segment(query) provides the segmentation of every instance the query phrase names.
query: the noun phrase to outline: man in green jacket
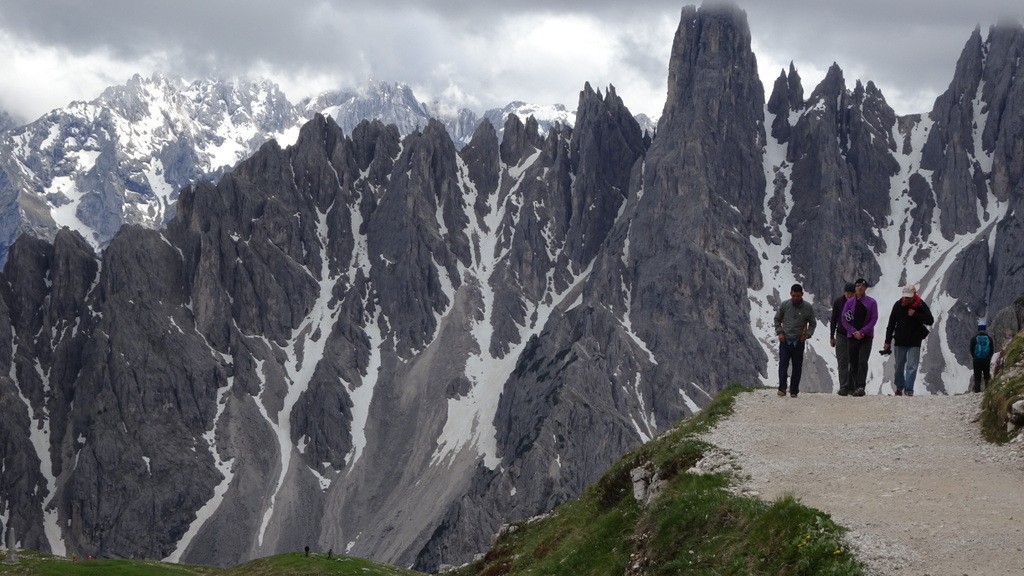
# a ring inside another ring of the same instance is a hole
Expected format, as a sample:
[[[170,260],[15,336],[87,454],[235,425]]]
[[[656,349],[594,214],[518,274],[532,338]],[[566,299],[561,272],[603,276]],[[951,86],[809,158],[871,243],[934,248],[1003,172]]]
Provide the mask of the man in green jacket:
[[[794,398],[798,396],[806,340],[812,336],[817,323],[811,304],[803,300],[803,287],[799,284],[794,284],[791,289],[791,298],[782,303],[775,315],[774,322],[779,343],[779,386],[778,395],[784,397],[787,392],[787,377],[790,363],[792,363],[792,374],[788,387],[789,395]]]

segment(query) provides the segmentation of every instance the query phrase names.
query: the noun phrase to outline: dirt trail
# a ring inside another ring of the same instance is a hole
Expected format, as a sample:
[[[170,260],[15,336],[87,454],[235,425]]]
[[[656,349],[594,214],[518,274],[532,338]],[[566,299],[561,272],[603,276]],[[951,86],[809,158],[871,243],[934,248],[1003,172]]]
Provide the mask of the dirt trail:
[[[851,530],[850,539],[875,574],[1000,576],[1024,574],[1024,444],[990,445],[981,438],[976,420],[981,395],[896,397],[892,396],[842,397],[832,394],[801,394],[799,398],[777,397],[772,388],[738,396],[734,412],[705,437],[708,441],[733,454],[743,473],[751,477],[744,487],[771,501],[789,492],[807,505],[824,511]]]

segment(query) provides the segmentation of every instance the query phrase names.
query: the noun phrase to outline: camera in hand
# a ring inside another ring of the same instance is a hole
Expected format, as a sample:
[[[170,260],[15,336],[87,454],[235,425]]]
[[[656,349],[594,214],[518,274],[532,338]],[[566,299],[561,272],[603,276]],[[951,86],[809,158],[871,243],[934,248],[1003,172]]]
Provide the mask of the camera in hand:
[[[892,354],[892,350],[890,349],[883,349],[878,351],[880,355],[882,355],[884,356]]]

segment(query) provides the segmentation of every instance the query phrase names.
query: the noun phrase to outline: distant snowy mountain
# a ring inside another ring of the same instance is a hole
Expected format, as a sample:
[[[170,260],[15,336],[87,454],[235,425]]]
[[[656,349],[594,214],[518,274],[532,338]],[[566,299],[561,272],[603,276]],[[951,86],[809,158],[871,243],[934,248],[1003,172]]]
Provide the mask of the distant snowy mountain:
[[[361,120],[372,119],[397,126],[401,136],[424,129],[432,117],[443,123],[458,149],[468,144],[480,120],[472,111],[421,103],[406,84],[372,81],[358,90],[328,92],[293,105],[273,82],[185,81],[160,75],[146,78],[136,75],[124,85],[111,87],[93,102],[78,102],[52,112],[27,125],[16,128],[8,115],[0,116],[0,128],[7,122],[9,131],[0,130],[0,263],[5,259],[10,245],[23,231],[50,240],[62,226],[80,232],[95,248],[103,248],[124,223],[159,229],[172,217],[178,190],[202,178],[214,179],[273,138],[285,144],[293,142],[301,125],[317,113],[332,117],[348,135]],[[544,107],[518,102],[503,109],[489,111],[486,117],[499,129],[499,140],[508,114],[535,115],[544,134],[555,121],[572,127],[574,115],[561,106]]]
[[[358,90],[327,92],[316,97],[302,101],[299,105],[303,117],[310,118],[317,112],[332,117],[346,133],[350,134],[358,123],[366,119],[378,119],[387,124],[395,124],[402,136],[423,128],[432,117],[445,126],[458,150],[469,143],[476,128],[481,120],[487,118],[498,131],[499,140],[503,137],[504,123],[512,113],[525,122],[531,116],[537,121],[540,133],[545,136],[556,123],[570,127],[575,126],[575,112],[569,111],[562,103],[547,106],[516,101],[502,108],[489,109],[480,117],[470,110],[463,108],[455,110],[435,102],[430,104],[419,101],[410,87],[404,84],[372,81]]]
[[[652,118],[646,114],[641,113],[634,116],[643,131],[648,134],[653,138],[657,131],[657,120]]]
[[[531,116],[537,121],[539,134],[546,135],[557,124],[570,127],[575,126],[576,112],[570,111],[564,106],[560,104],[549,106],[541,106],[520,101],[515,101],[502,108],[491,109],[485,112],[483,117],[489,120],[498,129],[499,139],[503,137],[504,131],[504,121],[509,115],[513,114],[524,121]]]
[[[410,87],[403,84],[395,84],[379,81],[370,81],[367,85],[355,90],[325,92],[314,98],[301,101],[298,105],[303,117],[308,120],[318,113],[332,117],[346,134],[350,134],[361,121],[368,119],[378,119],[387,124],[394,124],[402,135],[423,129],[430,118],[430,111],[415,96]]]
[[[159,75],[146,79],[136,75],[126,85],[109,88],[96,101],[72,103],[69,107],[55,110],[31,123],[4,133],[0,140],[0,257],[5,257],[9,246],[24,231],[50,240],[62,226],[78,231],[95,247],[104,247],[124,223],[154,228],[163,226],[172,214],[179,189],[230,168],[270,138],[293,139],[301,119],[283,93],[272,83],[185,82]]]

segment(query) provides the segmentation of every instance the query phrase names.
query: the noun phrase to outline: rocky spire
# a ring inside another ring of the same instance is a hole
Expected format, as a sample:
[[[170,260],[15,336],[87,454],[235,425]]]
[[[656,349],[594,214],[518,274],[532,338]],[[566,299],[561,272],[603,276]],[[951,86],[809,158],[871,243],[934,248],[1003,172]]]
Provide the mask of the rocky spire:
[[[578,272],[593,259],[618,215],[620,206],[624,203],[628,189],[631,172],[635,163],[646,151],[640,127],[611,85],[604,98],[592,89],[588,83],[580,94],[577,110],[577,121],[569,149],[569,161],[576,176],[572,197],[571,214],[567,239],[567,254]]]
[[[745,327],[749,325],[748,285],[760,282],[757,256],[749,245],[749,235],[762,233],[764,217],[759,214],[765,187],[762,162],[764,96],[757,74],[745,15],[735,7],[684,8],[672,52],[668,102],[646,160],[632,165],[626,202],[597,254],[589,278],[555,310],[540,337],[530,338],[503,390],[495,421],[502,458],[501,469],[516,470],[512,476],[480,471],[469,496],[452,505],[442,525],[422,550],[416,565],[427,568],[464,558],[469,550],[487,543],[490,530],[467,531],[466,520],[495,528],[493,509],[508,517],[529,517],[583,489],[611,461],[591,450],[593,445],[614,446],[613,453],[636,444],[663,424],[691,411],[684,397],[704,398],[731,381],[752,379],[766,359]],[[600,135],[619,148],[607,150],[613,158],[634,149],[639,133],[633,122],[608,123],[614,118],[624,118],[612,89],[603,100],[585,87],[580,108],[602,113],[579,121],[572,140],[579,138],[578,159],[582,171],[599,144],[589,141]],[[580,181],[612,184],[624,178],[627,162],[619,168],[577,178],[572,202],[579,202]],[[734,361],[724,364],[711,357],[720,349],[729,349]],[[550,463],[557,457],[565,464],[555,470]],[[688,312],[700,301],[701,314]],[[526,478],[544,478],[539,486]]]
[[[804,108],[803,95],[803,90],[800,77],[791,61],[788,76],[785,70],[781,71],[773,86],[772,92],[767,104],[767,111],[775,117],[772,123],[771,136],[781,143],[787,142],[791,133],[790,112],[799,112]]]
[[[933,171],[930,184],[934,192],[940,219],[939,223],[942,236],[948,240],[955,235],[976,228],[978,224],[976,200],[975,180],[981,169],[971,159],[976,149],[974,125],[982,110],[975,110],[974,104],[985,67],[985,51],[979,29],[975,29],[960,55],[951,85],[937,100],[930,115],[933,125],[922,151],[921,168]]]
[[[790,109],[796,112],[804,108],[804,94],[801,79],[792,60],[789,66],[789,71],[787,79],[789,94]]]

